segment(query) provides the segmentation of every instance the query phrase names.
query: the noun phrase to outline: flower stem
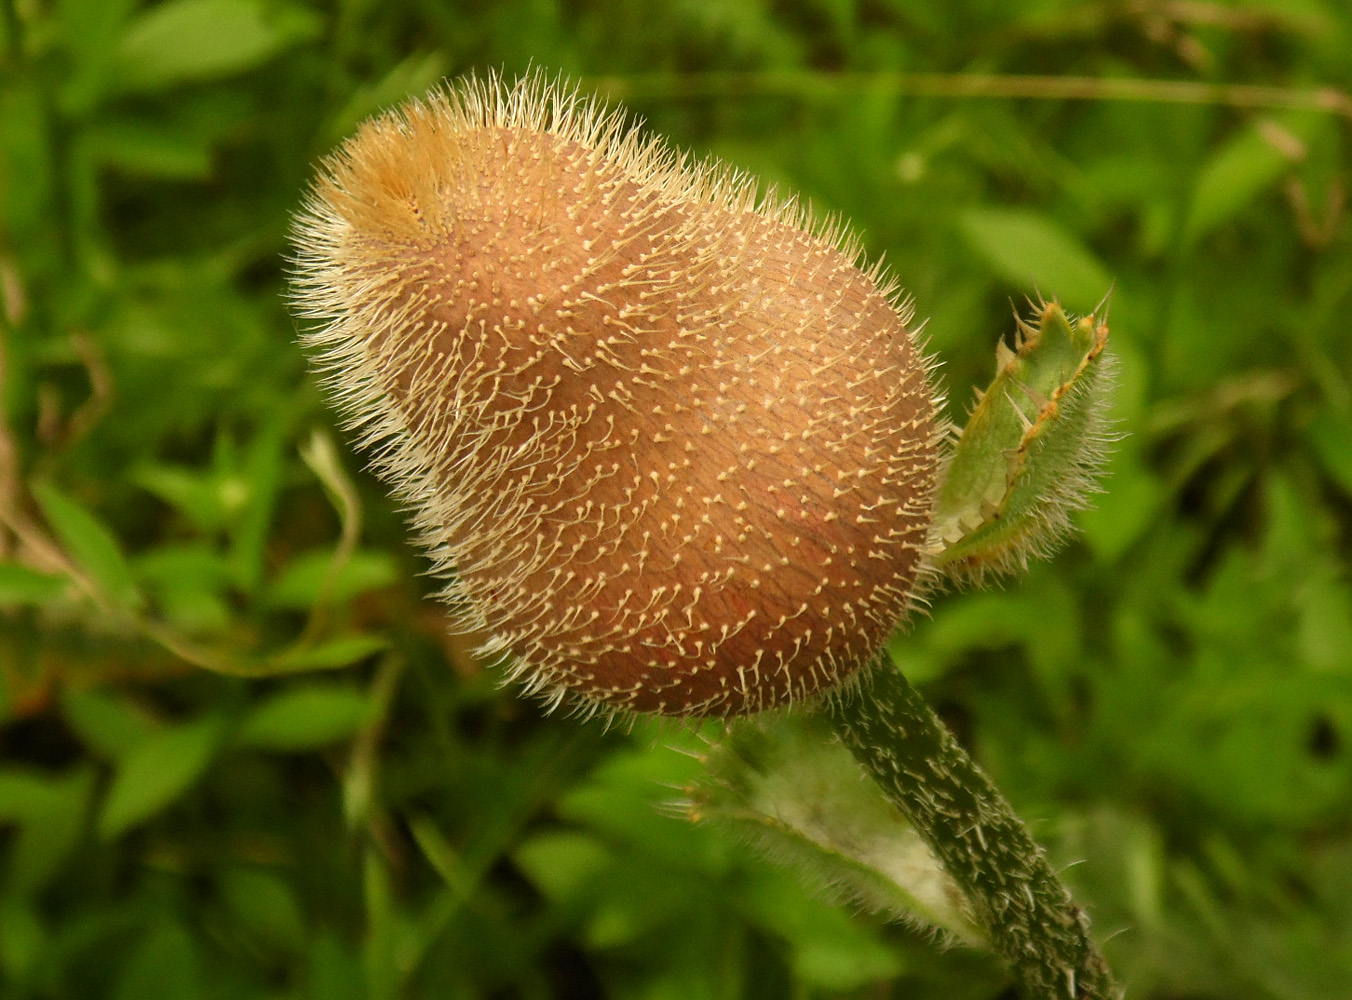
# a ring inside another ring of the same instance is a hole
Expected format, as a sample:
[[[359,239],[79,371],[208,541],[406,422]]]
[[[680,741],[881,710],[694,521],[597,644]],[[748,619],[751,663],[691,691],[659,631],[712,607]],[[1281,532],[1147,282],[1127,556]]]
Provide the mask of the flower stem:
[[[1110,1000],[1119,996],[1105,962],[1089,937],[1088,919],[1050,868],[1044,854],[1007,802],[899,670],[884,662],[872,668],[870,679],[855,693],[833,700],[829,714],[847,747],[916,829],[966,895],[978,923],[987,931],[991,944],[1007,962],[1025,1000]]]

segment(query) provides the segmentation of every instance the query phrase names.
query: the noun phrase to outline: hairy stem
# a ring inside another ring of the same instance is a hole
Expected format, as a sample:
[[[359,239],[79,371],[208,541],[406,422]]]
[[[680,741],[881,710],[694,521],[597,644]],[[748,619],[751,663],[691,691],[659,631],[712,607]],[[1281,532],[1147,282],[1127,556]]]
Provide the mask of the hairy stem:
[[[830,711],[836,728],[851,752],[913,825],[969,899],[976,921],[986,929],[992,946],[1005,958],[1025,1000],[1110,1000],[1118,995],[1106,964],[1089,937],[1087,919],[1050,868],[1043,853],[1003,797],[899,671],[886,663],[874,667],[870,681],[854,694],[835,701]]]

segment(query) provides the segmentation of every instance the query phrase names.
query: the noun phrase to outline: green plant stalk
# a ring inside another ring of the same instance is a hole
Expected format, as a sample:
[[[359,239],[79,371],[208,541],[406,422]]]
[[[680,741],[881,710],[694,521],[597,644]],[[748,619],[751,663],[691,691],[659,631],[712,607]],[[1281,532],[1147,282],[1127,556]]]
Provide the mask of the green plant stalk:
[[[986,930],[992,947],[1005,959],[1025,1000],[1110,1000],[1119,996],[1107,966],[1090,938],[1088,920],[1049,866],[1043,853],[1008,803],[897,668],[884,662],[876,664],[857,691],[833,700],[828,713],[847,747],[914,827],[966,895],[978,924]]]

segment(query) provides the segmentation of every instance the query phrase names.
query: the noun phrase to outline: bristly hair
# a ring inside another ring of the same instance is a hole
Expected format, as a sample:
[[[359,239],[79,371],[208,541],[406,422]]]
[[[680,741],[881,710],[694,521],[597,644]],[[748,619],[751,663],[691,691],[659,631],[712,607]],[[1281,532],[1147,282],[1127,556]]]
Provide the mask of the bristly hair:
[[[460,628],[485,636],[480,655],[502,659],[510,676],[547,705],[592,713],[739,714],[791,703],[839,685],[872,656],[917,601],[936,477],[945,436],[928,360],[909,327],[911,308],[880,264],[864,265],[859,243],[838,220],[817,221],[797,199],[759,192],[756,180],[712,160],[697,161],[639,130],[626,116],[536,72],[514,83],[468,78],[370,121],[324,162],[294,226],[293,301],[297,315],[316,324],[302,336],[330,394],[413,519]]]

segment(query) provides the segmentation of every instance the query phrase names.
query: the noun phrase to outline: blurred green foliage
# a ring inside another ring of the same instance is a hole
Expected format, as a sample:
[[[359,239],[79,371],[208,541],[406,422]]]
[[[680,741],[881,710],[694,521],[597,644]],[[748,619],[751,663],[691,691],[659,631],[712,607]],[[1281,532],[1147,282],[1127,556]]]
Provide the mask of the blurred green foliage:
[[[692,732],[540,717],[444,634],[444,619],[394,509],[334,433],[284,307],[286,231],[315,160],[366,115],[467,69],[558,70],[625,101],[679,145],[717,154],[850,220],[914,296],[959,414],[1012,324],[1008,302],[1039,291],[1085,311],[1113,284],[1111,324],[1123,375],[1113,473],[1080,541],[1022,583],[997,592],[944,595],[893,651],[1028,819],[1076,888],[1132,997],[1321,1000],[1352,997],[1352,580],[1352,259],[1347,222],[1352,14],[1340,0],[1102,0],[697,0],[612,3],[596,0],[4,0],[0,24],[0,998],[475,998],[998,997],[1007,986],[988,958],[930,943],[818,900],[737,843],[654,808],[693,775]],[[1123,78],[1264,86],[1271,92],[1190,91],[1179,101],[1111,100],[1093,84]],[[1086,77],[1083,100],[1019,97],[999,80]],[[978,97],[938,93],[915,74],[994,79]],[[1276,105],[1327,87],[1320,110]]]

